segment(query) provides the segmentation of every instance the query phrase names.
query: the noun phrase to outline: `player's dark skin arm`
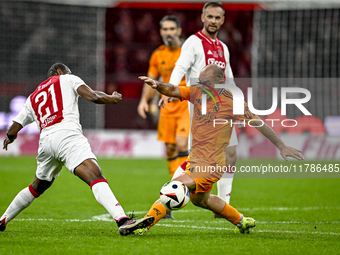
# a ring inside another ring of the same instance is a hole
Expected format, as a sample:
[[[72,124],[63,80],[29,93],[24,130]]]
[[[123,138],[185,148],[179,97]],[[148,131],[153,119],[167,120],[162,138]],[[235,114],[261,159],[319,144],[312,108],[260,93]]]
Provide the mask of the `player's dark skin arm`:
[[[4,148],[7,152],[8,146],[9,144],[13,143],[16,138],[18,133],[23,127],[22,125],[14,121],[13,120],[13,124],[10,127],[7,132],[7,135],[3,143],[3,150]],[[51,182],[47,181],[41,180],[36,177],[32,183],[32,187],[39,195],[43,194],[45,190],[49,188],[52,184],[54,180],[54,178]]]
[[[150,87],[145,84],[144,84],[142,93],[141,100],[145,100],[147,102],[154,96],[158,94],[157,92]],[[148,75],[148,77],[154,80],[158,80],[159,77],[151,76],[153,75]]]
[[[77,90],[80,96],[89,101],[98,104],[118,104],[122,99],[122,95],[116,92],[116,91],[111,94],[113,95],[109,95],[103,92],[99,91],[95,91],[93,90],[89,87],[85,85],[81,85]]]
[[[287,146],[285,144],[272,128],[265,123],[258,119],[251,123],[252,126],[257,126],[256,128],[274,144],[279,150],[282,157],[287,161],[289,159],[286,157],[292,157],[299,160],[303,160],[304,158],[300,150]]]
[[[81,96],[87,100],[94,103],[99,104],[118,104],[122,99],[122,95],[116,92],[116,91],[111,94],[113,95],[109,95],[103,92],[99,91],[93,91],[91,88],[84,84],[78,87],[77,91],[79,94]],[[70,69],[65,72],[64,72],[60,69],[58,69],[57,72],[58,75],[71,74],[71,73]]]
[[[140,101],[138,106],[137,109],[138,114],[143,118],[146,119],[147,117],[146,113],[149,111],[149,106],[148,101],[154,96],[159,95],[159,93],[146,84],[144,84],[143,87],[143,89]],[[151,75],[149,75],[150,78],[155,80],[159,78]]]
[[[10,127],[7,132],[7,135],[3,143],[3,149],[7,150],[8,148],[8,144],[12,143],[17,137],[18,132],[24,127],[20,124],[16,122],[13,122],[13,123]]]
[[[164,83],[159,81],[157,81],[145,76],[140,76],[139,79],[143,81],[148,85],[155,89],[160,93],[167,96],[172,97],[181,98],[181,93],[179,87],[168,83]]]
[[[114,91],[112,95],[109,95],[103,92],[99,91],[94,91],[89,87],[85,85],[81,85],[77,90],[79,94],[87,100],[97,104],[115,104],[119,103],[122,99],[122,95],[116,92],[115,93]],[[23,128],[20,123],[14,122],[13,123],[8,130],[7,135],[3,143],[3,149],[7,150],[8,148],[8,144],[12,143],[17,137],[18,132]]]

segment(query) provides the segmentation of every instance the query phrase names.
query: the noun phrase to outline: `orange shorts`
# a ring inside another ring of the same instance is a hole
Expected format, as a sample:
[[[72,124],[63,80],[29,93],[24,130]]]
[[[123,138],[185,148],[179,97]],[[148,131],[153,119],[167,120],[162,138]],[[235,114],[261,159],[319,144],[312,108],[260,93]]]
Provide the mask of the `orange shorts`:
[[[187,174],[195,181],[196,185],[196,190],[191,193],[206,192],[211,191],[213,187],[214,182],[215,183],[222,178],[223,172],[210,172],[208,166],[204,166],[204,164],[196,163],[194,164],[190,163],[190,155],[188,158],[188,162],[186,166],[186,170],[183,172]]]
[[[160,117],[157,130],[158,132],[158,140],[165,142],[163,143],[176,144],[176,136],[180,136],[189,137],[190,125],[190,119],[189,114],[183,114],[177,117],[170,117],[162,115]]]

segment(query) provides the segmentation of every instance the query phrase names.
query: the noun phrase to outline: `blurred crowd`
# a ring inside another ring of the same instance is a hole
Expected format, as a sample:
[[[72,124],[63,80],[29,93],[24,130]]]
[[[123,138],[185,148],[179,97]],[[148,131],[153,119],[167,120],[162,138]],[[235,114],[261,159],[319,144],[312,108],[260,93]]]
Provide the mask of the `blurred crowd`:
[[[184,42],[191,35],[199,31],[203,26],[201,19],[201,9],[187,10],[145,9],[138,9],[112,8],[107,10],[106,15],[106,40],[105,53],[106,91],[110,93],[116,90],[123,95],[124,99],[120,105],[115,107],[109,106],[106,107],[106,118],[105,127],[110,128],[124,128],[145,129],[156,128],[158,116],[157,100],[153,100],[150,105],[150,110],[153,114],[148,115],[148,119],[145,120],[139,117],[136,110],[142,92],[143,84],[136,78],[140,75],[146,75],[149,65],[149,59],[153,51],[163,43],[160,36],[159,27],[159,21],[166,15],[175,15],[180,19],[182,27],[182,34],[181,38]],[[225,22],[219,31],[218,38],[227,44],[230,52],[231,60],[231,66],[235,77],[251,77],[251,49],[252,35],[253,11],[227,11],[225,15]],[[121,117],[119,122],[115,121],[111,118],[112,114],[118,114],[123,111],[127,114]]]
[[[108,89],[117,88],[121,82],[136,82],[136,75],[146,74],[148,67],[148,62],[152,52],[163,43],[159,34],[159,22],[164,15],[176,15],[180,20],[183,28],[182,39],[184,40],[202,28],[202,23],[200,19],[201,10],[187,10],[119,9],[112,8],[107,10],[106,19],[106,49],[105,53],[106,65],[106,80]],[[232,69],[235,77],[250,77],[251,73],[251,54],[250,50],[252,39],[252,29],[253,11],[230,11],[226,10],[225,22],[219,32],[218,38],[226,43],[230,52]],[[131,91],[131,97],[140,96]]]
[[[0,3],[0,32],[1,36],[0,45],[0,55],[1,59],[0,68],[0,82],[22,82],[27,81],[36,82],[46,78],[46,73],[49,66],[58,61],[65,62],[75,71],[80,72],[82,76],[86,76],[90,79],[96,75],[97,36],[97,8],[86,8],[78,6],[51,5],[46,3],[16,2],[5,1]]]
[[[108,128],[155,128],[155,121],[144,122],[137,116],[136,108],[144,85],[136,78],[147,73],[151,53],[163,43],[159,33],[159,21],[166,15],[175,15],[180,19],[183,30],[181,38],[183,41],[202,28],[201,9],[175,9],[102,8],[17,1],[0,1],[0,8],[0,88],[0,101],[1,123],[9,116],[11,100],[16,96],[21,95],[27,97],[46,76],[46,72],[50,65],[60,61],[68,65],[75,74],[81,76],[93,89],[98,85],[108,93],[115,91],[123,93],[124,101],[117,107],[106,106],[105,111],[104,124],[98,125]],[[340,77],[340,32],[339,27],[340,9],[319,10],[251,11],[226,9],[225,21],[218,34],[218,38],[227,44],[230,52],[230,62],[235,78],[275,77],[288,78],[308,77],[313,78]],[[308,85],[311,93],[322,99],[318,105],[323,104],[328,107],[310,106],[312,113],[321,119],[339,114],[339,100],[329,100],[330,97],[337,98],[340,94],[337,83],[330,83],[321,87]],[[96,128],[97,117],[103,122],[99,111],[80,100],[81,117],[85,128]],[[258,90],[258,101],[264,104],[263,109],[270,107],[272,100],[268,100],[272,87],[261,86]],[[251,85],[249,79],[238,79],[238,85],[247,97],[246,88]],[[127,113],[116,122],[111,114],[118,114],[122,111]],[[253,27],[254,14],[257,26]],[[251,67],[252,60],[257,64]],[[253,39],[253,33],[258,36]],[[157,112],[156,101],[154,105]]]

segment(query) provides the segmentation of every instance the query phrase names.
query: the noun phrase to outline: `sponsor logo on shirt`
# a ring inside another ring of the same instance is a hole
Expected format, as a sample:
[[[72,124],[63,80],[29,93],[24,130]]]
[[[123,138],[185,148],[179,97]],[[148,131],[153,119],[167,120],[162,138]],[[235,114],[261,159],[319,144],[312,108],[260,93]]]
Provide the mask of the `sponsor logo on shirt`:
[[[220,68],[225,69],[226,65],[224,62],[215,60],[215,58],[209,58],[208,60],[208,64],[215,64],[219,66]]]

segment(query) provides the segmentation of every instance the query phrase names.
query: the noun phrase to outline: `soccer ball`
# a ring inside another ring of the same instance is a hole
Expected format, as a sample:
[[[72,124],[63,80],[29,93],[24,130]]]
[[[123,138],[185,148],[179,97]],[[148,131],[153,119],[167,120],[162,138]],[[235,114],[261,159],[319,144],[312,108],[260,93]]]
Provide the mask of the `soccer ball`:
[[[177,210],[183,208],[189,201],[189,191],[186,185],[179,181],[170,181],[165,184],[161,189],[160,194],[160,199],[162,204],[166,207],[171,210]]]

